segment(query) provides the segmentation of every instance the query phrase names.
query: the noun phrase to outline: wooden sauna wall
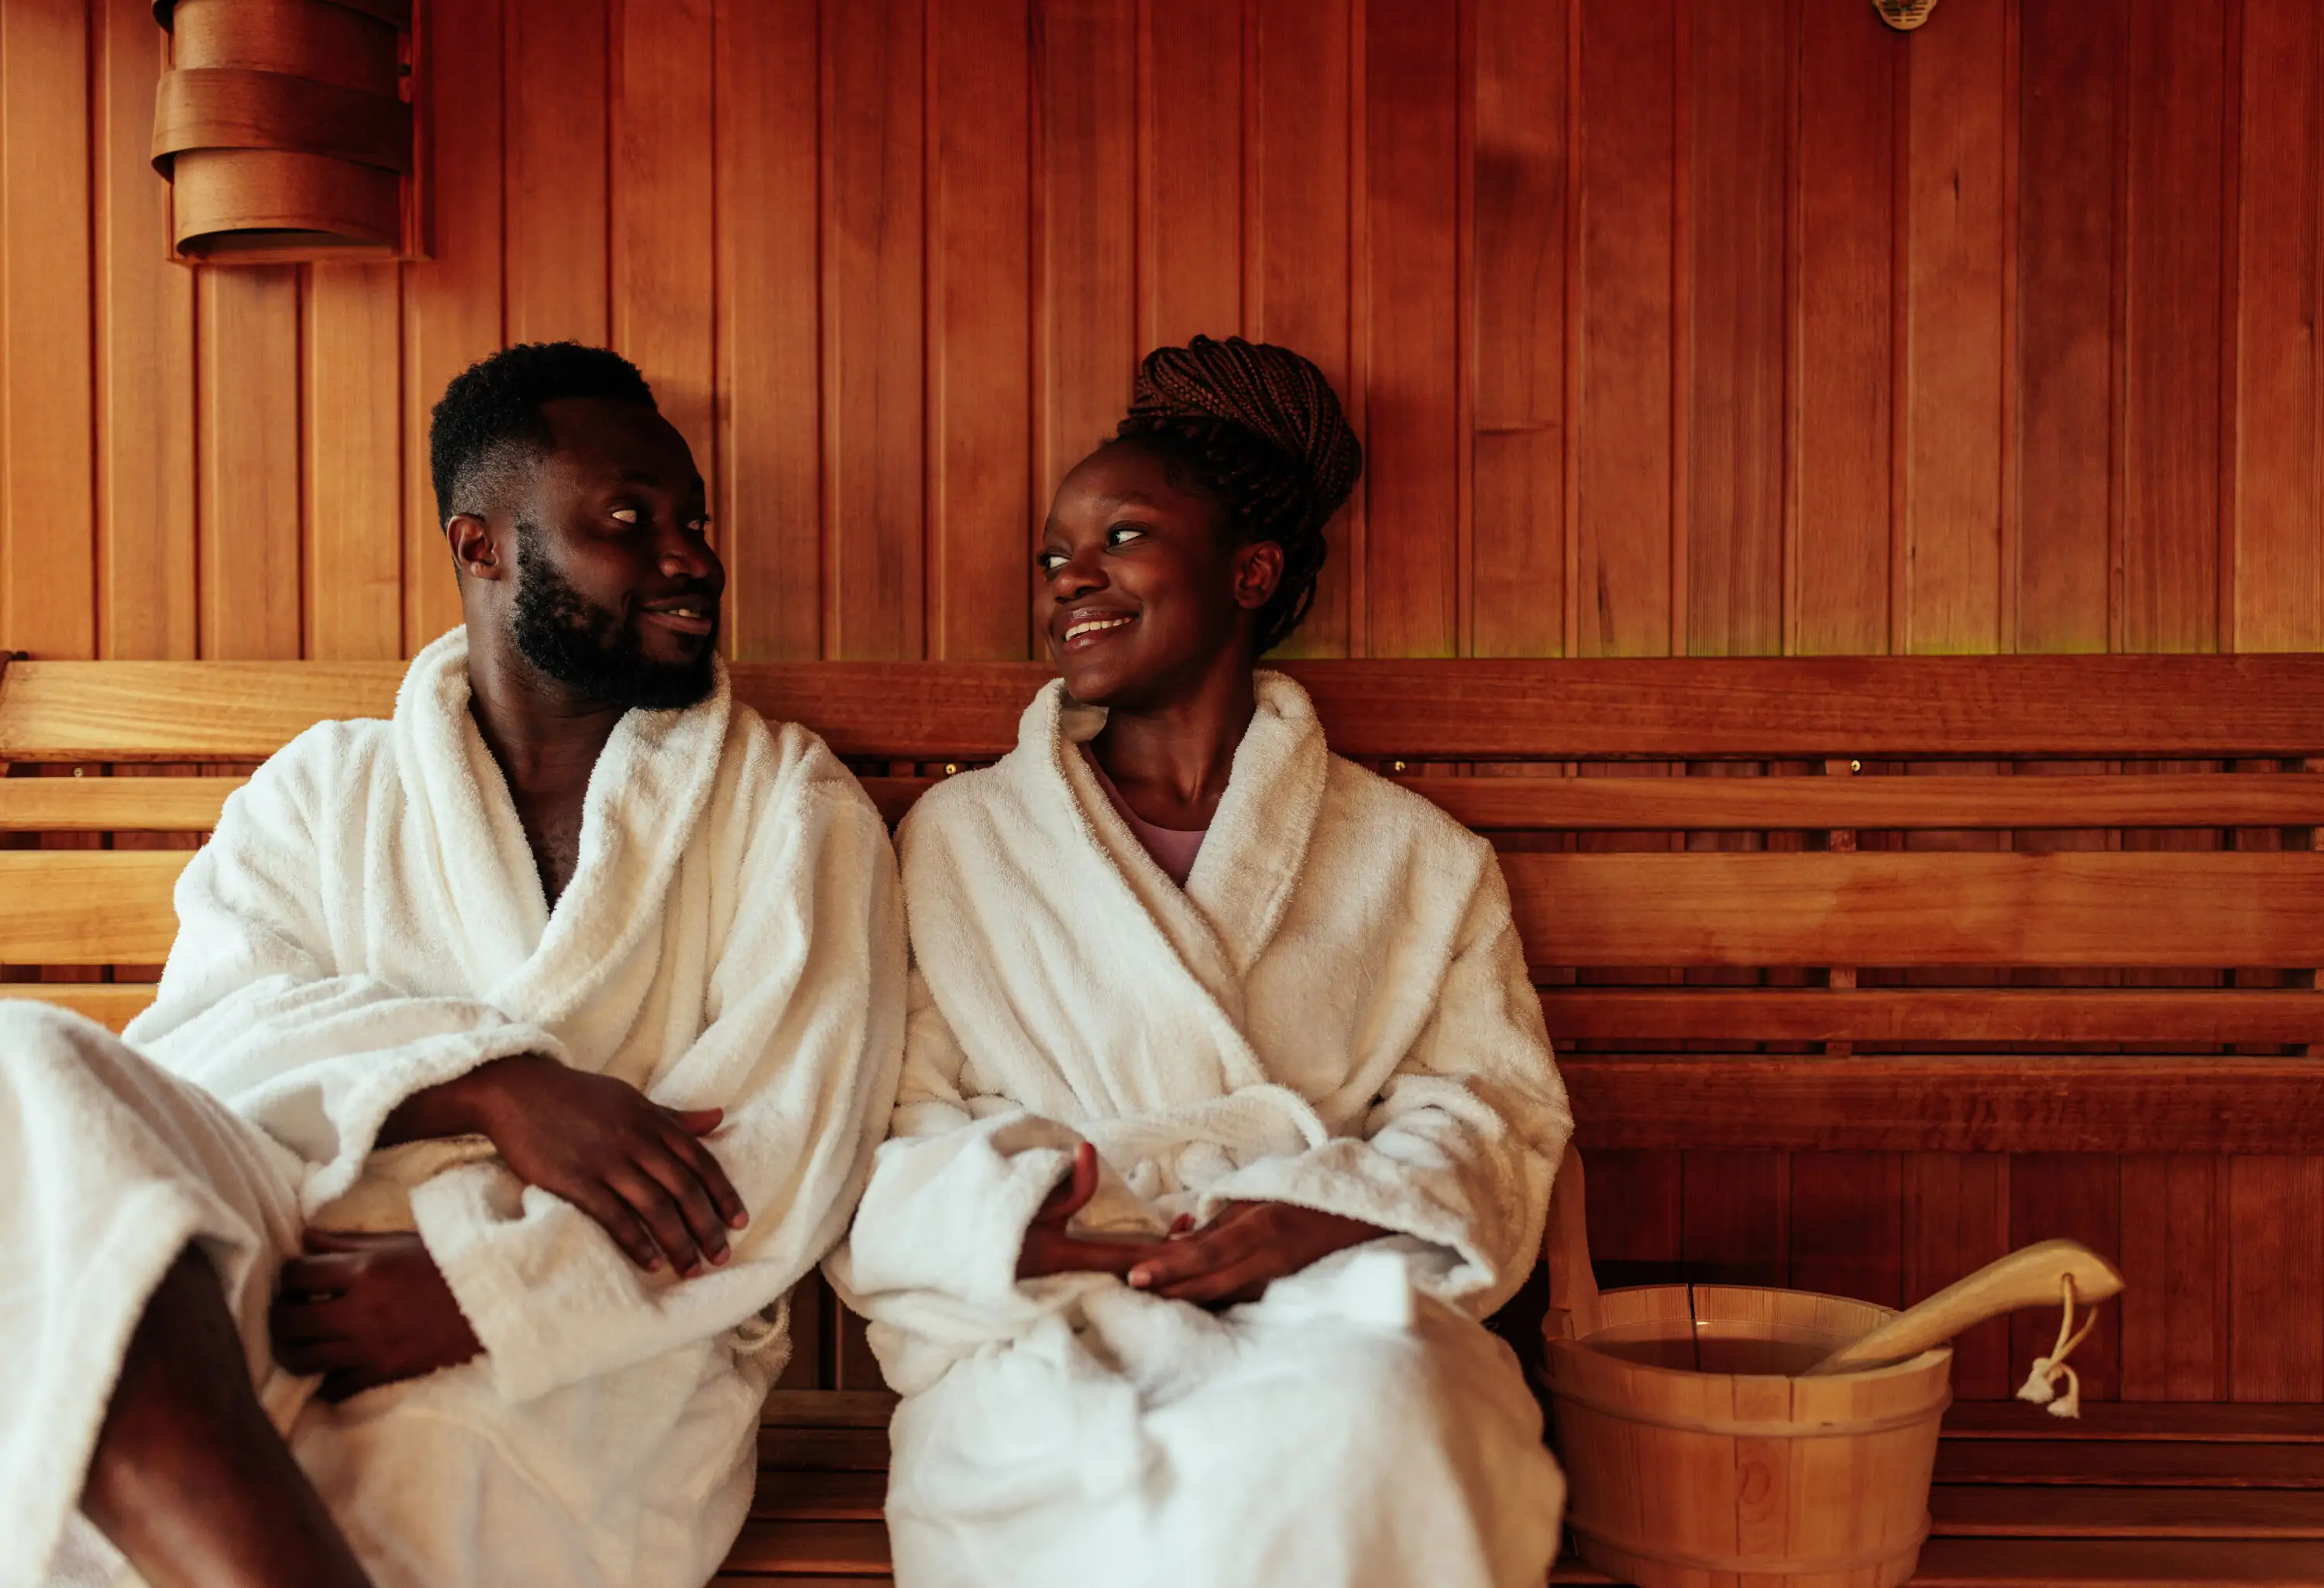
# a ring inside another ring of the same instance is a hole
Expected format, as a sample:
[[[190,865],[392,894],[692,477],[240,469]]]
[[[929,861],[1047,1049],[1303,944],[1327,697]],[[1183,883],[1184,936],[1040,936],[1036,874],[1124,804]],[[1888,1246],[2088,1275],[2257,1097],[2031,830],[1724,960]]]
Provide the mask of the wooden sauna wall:
[[[705,465],[731,570],[730,643],[745,658],[990,658],[1026,654],[1028,530],[1056,475],[1109,428],[1143,346],[1206,330],[1291,342],[1333,372],[1369,442],[1371,464],[1298,647],[1308,654],[1558,655],[2310,649],[2324,645],[2324,13],[2310,0],[1949,0],[1908,40],[1858,0],[434,0],[435,255],[429,263],[189,271],[163,263],[163,192],[145,157],[162,43],[146,0],[7,0],[0,22],[0,643],[47,657],[398,657],[455,621],[455,590],[426,485],[425,417],[448,376],[503,341],[566,337],[609,342],[641,362]],[[1673,1152],[1609,1156],[1599,1176],[1601,1253],[1901,1300],[2020,1237],[2070,1231],[2120,1256],[2135,1288],[2082,1363],[2090,1393],[2144,1399],[2324,1399],[2324,1159]],[[1964,1393],[2006,1395],[2014,1370],[1994,1339],[1963,1357]],[[825,1368],[860,1380],[861,1358],[825,1342]]]

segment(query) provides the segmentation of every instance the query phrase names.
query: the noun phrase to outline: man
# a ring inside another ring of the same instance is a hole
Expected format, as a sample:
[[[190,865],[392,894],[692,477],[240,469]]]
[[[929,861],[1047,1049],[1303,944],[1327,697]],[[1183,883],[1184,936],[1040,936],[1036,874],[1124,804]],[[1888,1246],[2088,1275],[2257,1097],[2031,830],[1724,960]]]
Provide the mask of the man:
[[[434,414],[431,463],[466,621],[414,660],[390,722],[325,723],[278,753],[233,800],[177,890],[180,928],[154,1005],[121,1039],[37,1004],[0,1006],[0,1587],[133,1571],[155,1588],[198,1584],[700,1584],[716,1569],[747,1510],[758,1407],[787,1350],[783,1296],[842,1233],[886,1122],[899,1060],[903,946],[892,860],[881,818],[816,738],[732,702],[715,650],[724,568],[707,540],[703,481],[637,371],[610,352],[565,344],[508,348],[456,379]]]

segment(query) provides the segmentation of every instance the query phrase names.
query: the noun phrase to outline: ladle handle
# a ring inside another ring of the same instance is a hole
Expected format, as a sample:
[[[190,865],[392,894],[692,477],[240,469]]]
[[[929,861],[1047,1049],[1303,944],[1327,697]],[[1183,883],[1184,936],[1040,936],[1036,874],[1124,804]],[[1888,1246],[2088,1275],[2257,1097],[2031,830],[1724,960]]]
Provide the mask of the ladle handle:
[[[2053,1239],[2020,1249],[1937,1293],[1808,1369],[1803,1376],[1817,1376],[1873,1368],[1907,1360],[1991,1317],[2028,1307],[2059,1304],[2064,1278],[2072,1277],[2077,1304],[2095,1303],[2120,1293],[2126,1286],[2119,1273],[2101,1257],[2076,1242]]]
[[[1583,1169],[1581,1153],[1569,1144],[1554,1179],[1548,1214],[1545,1256],[1550,1270],[1550,1314],[1546,1330],[1551,1335],[1583,1339],[1600,1329],[1600,1295],[1589,1251]]]

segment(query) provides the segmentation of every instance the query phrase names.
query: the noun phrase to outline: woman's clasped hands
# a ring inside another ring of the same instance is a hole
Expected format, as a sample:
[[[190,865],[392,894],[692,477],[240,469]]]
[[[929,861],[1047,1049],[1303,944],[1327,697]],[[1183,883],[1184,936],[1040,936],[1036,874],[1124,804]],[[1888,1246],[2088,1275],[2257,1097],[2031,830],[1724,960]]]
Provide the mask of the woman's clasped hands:
[[[1166,1238],[1074,1234],[1067,1225],[1096,1193],[1099,1177],[1095,1149],[1085,1141],[1077,1147],[1071,1175],[1053,1191],[1028,1226],[1017,1269],[1019,1279],[1077,1271],[1109,1272],[1159,1297],[1215,1307],[1257,1300],[1273,1280],[1290,1276],[1335,1251],[1393,1233],[1361,1220],[1276,1201],[1231,1203],[1207,1224],[1197,1227],[1191,1215],[1182,1216]]]

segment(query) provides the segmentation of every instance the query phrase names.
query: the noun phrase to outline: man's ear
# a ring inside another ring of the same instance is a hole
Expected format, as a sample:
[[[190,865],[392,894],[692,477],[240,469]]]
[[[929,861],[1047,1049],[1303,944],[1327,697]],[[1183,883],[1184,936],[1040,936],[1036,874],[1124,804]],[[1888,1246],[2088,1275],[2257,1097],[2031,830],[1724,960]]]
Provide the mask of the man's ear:
[[[1264,606],[1273,596],[1280,582],[1284,567],[1282,546],[1273,541],[1257,541],[1240,548],[1236,554],[1234,592],[1238,606],[1251,611]]]
[[[457,513],[447,521],[444,528],[459,572],[482,579],[495,580],[505,577],[508,570],[499,556],[497,543],[485,519],[479,514]]]

